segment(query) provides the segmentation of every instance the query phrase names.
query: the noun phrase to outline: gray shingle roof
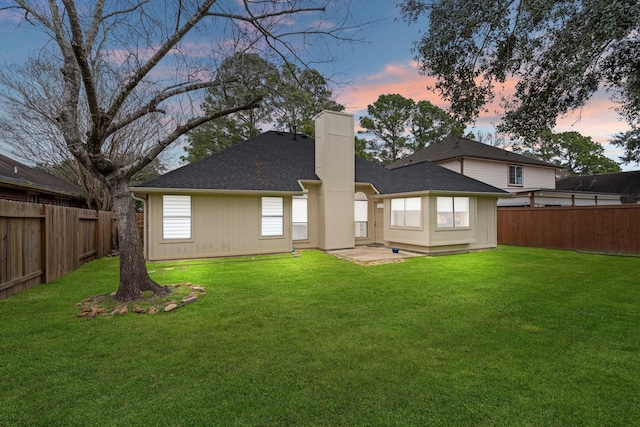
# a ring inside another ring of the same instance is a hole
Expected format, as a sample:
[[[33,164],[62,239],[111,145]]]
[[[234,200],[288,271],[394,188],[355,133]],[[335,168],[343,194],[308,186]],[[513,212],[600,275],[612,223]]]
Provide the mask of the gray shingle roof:
[[[174,170],[138,185],[139,187],[156,188],[236,190],[271,191],[301,191],[297,180],[319,180],[315,173],[314,159],[315,155],[314,139],[303,136],[289,133],[269,131],[208,157]]]
[[[52,194],[56,194],[79,198],[83,198],[83,192],[82,188],[65,180],[45,172],[31,168],[4,155],[0,155],[0,180],[6,184],[25,189],[32,189]]]
[[[519,164],[525,164],[557,168],[557,166],[531,157],[515,153],[465,138],[449,136],[440,142],[432,144],[425,148],[401,159],[388,166],[390,169],[426,161],[437,162],[466,157],[469,158],[477,158],[507,162]]]
[[[311,138],[290,133],[270,131],[236,145],[199,161],[190,164],[145,182],[136,186],[143,188],[230,190],[243,191],[301,191],[298,180],[320,180],[315,173],[315,141]],[[423,162],[419,164],[391,170],[369,161],[355,157],[355,182],[372,184],[383,194],[389,194],[424,191],[450,191],[492,193],[503,193],[503,191],[429,162]]]
[[[615,193],[625,195],[624,203],[633,203],[640,199],[640,171],[623,172],[600,174],[585,176],[572,176],[556,181],[556,189],[573,191],[603,193]]]

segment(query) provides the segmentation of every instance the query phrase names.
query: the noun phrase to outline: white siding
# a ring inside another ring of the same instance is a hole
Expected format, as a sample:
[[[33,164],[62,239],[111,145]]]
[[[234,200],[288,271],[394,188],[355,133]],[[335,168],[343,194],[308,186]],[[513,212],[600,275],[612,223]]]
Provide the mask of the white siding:
[[[524,165],[523,171],[524,185],[525,188],[536,188],[555,189],[555,181],[556,183],[555,170],[552,168],[540,167],[528,165]]]
[[[509,165],[513,164],[523,166],[523,184],[522,188],[536,188],[555,189],[555,171],[553,168],[496,161],[480,159],[465,158],[463,164],[463,174],[475,179],[486,183],[495,187],[504,189],[511,188],[519,188],[515,186],[509,186],[508,179]],[[458,161],[440,162],[437,164],[460,173]]]

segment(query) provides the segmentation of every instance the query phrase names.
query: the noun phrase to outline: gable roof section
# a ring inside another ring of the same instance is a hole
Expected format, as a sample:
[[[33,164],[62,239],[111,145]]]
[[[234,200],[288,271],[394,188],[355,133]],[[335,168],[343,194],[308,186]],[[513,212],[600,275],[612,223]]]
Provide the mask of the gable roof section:
[[[506,192],[490,185],[458,173],[428,161],[423,162],[393,169],[388,170],[388,174],[384,185],[384,192],[389,194],[411,192],[430,191],[451,192],[507,194]]]
[[[640,171],[630,171],[626,172],[621,172],[591,175],[585,176],[572,176],[556,181],[556,190],[563,190],[600,193],[613,193],[625,195],[624,201],[627,203],[632,203],[640,199]]]
[[[132,188],[149,189],[153,188],[162,189],[299,192],[301,188],[298,181],[303,180],[321,181],[315,173],[315,142],[313,138],[283,132],[269,131],[198,161],[187,165],[140,184]],[[355,156],[355,182],[372,184],[381,194],[390,194],[429,191],[447,191],[501,194],[503,191],[429,162],[391,170]]]
[[[313,139],[303,136],[290,133],[269,131],[200,160],[167,173],[138,185],[137,187],[154,188],[192,189],[203,190],[207,189],[253,191],[301,191],[298,180],[320,180],[315,173],[315,147]]]
[[[35,190],[46,193],[66,196],[76,198],[83,198],[83,191],[80,187],[65,180],[45,172],[32,168],[3,155],[0,155],[0,183],[9,186],[26,190]]]
[[[524,164],[547,167],[558,168],[556,165],[527,156],[515,153],[465,138],[449,136],[440,142],[431,144],[427,147],[397,161],[387,167],[391,169],[412,164],[420,163],[425,161],[438,162],[461,158],[476,158],[506,162],[517,164]]]

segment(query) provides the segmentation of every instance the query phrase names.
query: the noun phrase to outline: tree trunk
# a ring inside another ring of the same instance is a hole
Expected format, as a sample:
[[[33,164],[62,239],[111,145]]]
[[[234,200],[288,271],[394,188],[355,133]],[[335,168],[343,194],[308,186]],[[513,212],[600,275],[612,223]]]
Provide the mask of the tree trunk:
[[[120,261],[120,283],[115,298],[120,301],[130,301],[139,298],[142,292],[149,290],[162,296],[168,293],[168,289],[159,285],[151,279],[147,271],[143,250],[136,219],[135,208],[128,182],[122,179],[113,179],[106,182],[113,199],[113,207],[117,217]]]

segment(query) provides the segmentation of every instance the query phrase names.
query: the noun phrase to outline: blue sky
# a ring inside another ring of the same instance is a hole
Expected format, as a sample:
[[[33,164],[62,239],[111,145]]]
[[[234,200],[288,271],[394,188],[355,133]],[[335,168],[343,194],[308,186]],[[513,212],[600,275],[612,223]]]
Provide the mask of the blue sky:
[[[394,0],[353,0],[351,13],[361,22],[372,22],[368,26],[360,30],[356,37],[364,41],[355,43],[330,43],[331,54],[336,61],[314,65],[321,71],[340,83],[336,91],[338,101],[347,107],[347,111],[356,115],[356,125],[360,117],[366,114],[366,107],[383,94],[396,93],[412,98],[416,101],[425,99],[445,109],[447,105],[436,94],[425,90],[429,80],[419,74],[411,51],[412,45],[420,36],[420,27],[416,25],[410,26],[400,19]],[[618,117],[605,93],[599,93],[581,110],[559,120],[556,132],[577,131],[601,143],[611,158],[617,161],[620,150],[607,144],[613,135],[629,128]],[[0,56],[7,63],[21,62],[28,54],[36,52],[48,39],[28,24],[8,20],[6,14],[0,12]],[[495,111],[498,106],[489,106],[490,112],[480,116],[472,130],[476,131],[493,132],[493,126],[500,120]],[[637,165],[622,166],[627,170]],[[0,0],[0,7],[9,1]]]

